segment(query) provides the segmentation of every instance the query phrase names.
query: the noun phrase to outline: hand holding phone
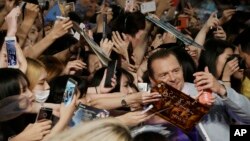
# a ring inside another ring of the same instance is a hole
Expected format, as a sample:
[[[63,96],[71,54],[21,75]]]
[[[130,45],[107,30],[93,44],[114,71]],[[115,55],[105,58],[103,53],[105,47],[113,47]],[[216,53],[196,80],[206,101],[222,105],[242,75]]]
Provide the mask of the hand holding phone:
[[[74,94],[75,94],[76,90],[77,82],[71,78],[69,78],[67,82],[63,98],[63,103],[64,101],[65,106],[67,106],[72,102]]]
[[[53,110],[51,108],[41,107],[41,108],[38,114],[37,113],[36,121],[45,120],[43,119],[51,120],[52,116],[52,114]]]
[[[112,87],[111,82],[112,84],[112,80],[111,80],[113,77],[116,71],[117,64],[117,60],[113,60],[109,62],[107,70],[107,73],[105,81],[104,87]]]
[[[16,38],[14,37],[5,37],[5,40],[7,53],[8,67],[11,68],[18,68],[17,58],[16,47],[15,48],[16,42]]]

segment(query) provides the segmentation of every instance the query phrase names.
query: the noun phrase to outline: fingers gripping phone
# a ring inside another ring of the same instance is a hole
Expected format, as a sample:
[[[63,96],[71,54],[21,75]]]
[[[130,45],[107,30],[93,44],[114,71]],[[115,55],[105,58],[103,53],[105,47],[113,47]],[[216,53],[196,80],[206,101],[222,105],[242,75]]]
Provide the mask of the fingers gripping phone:
[[[38,114],[37,115],[36,121],[39,121],[44,119],[51,120],[52,116],[52,114],[53,110],[51,108],[41,107],[41,108]]]
[[[15,45],[16,43],[16,38],[14,37],[5,37],[5,40],[7,53],[8,67],[11,68],[18,68],[17,60],[16,49]]]
[[[65,105],[66,106],[70,104],[72,102],[73,98],[74,95],[76,90],[77,82],[71,78],[69,78],[66,85],[65,91],[63,97],[63,101]]]

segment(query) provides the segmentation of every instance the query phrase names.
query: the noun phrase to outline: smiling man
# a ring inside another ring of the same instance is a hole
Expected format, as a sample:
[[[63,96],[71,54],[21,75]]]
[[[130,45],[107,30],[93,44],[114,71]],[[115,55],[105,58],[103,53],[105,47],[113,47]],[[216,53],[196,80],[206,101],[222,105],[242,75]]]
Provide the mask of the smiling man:
[[[152,54],[148,60],[148,69],[150,80],[152,85],[162,82],[168,84],[194,98],[198,96],[198,91],[205,89],[210,89],[213,93],[213,95],[216,99],[212,103],[210,111],[200,122],[199,126],[196,127],[199,133],[205,141],[204,134],[207,134],[211,141],[217,141],[221,141],[219,140],[229,141],[229,126],[231,122],[230,119],[232,118],[243,123],[250,124],[250,103],[248,99],[240,94],[236,93],[233,89],[226,87],[217,81],[213,75],[209,72],[207,67],[204,72],[198,72],[194,74],[189,74],[195,76],[194,84],[190,83],[186,83],[183,76],[183,69],[181,65],[176,56],[175,52],[169,49],[162,49]],[[202,127],[206,130],[202,132],[200,127]]]

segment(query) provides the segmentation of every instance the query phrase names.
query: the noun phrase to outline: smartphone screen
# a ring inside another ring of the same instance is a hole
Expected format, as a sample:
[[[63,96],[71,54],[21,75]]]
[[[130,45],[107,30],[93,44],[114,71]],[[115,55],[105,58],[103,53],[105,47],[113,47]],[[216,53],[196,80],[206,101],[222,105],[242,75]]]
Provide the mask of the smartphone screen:
[[[53,110],[50,108],[42,107],[37,115],[36,121],[39,121],[44,119],[51,120],[52,116],[52,114]]]
[[[63,98],[63,103],[64,101],[65,106],[69,105],[73,99],[73,97],[75,93],[77,82],[74,80],[70,78],[69,78],[67,82]]]
[[[104,86],[107,87],[112,87],[111,83],[112,81],[111,80],[113,77],[116,71],[117,64],[117,60],[114,60],[110,61],[108,65],[106,77]]]
[[[7,53],[8,63],[8,67],[12,68],[16,68],[17,67],[17,63],[16,50],[15,45],[16,41],[15,37],[7,37],[5,38]]]

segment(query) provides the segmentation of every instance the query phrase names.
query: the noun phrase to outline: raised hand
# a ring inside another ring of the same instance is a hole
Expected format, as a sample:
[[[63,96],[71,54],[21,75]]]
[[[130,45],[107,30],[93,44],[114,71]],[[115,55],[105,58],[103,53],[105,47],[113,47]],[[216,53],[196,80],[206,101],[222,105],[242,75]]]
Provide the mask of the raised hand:
[[[129,59],[127,58],[128,56],[128,52],[127,52],[129,44],[129,42],[125,34],[123,33],[122,32],[122,37],[121,37],[119,32],[117,31],[113,32],[112,33],[112,40],[114,45],[113,50],[124,57],[124,58]],[[123,40],[122,38],[123,36]]]
[[[112,51],[113,45],[113,43],[110,39],[109,41],[106,37],[106,39],[102,39],[100,43],[100,47],[102,48],[106,55],[110,56],[110,55]]]
[[[198,91],[206,90],[210,90],[215,93],[216,93],[221,96],[224,96],[226,94],[226,90],[224,86],[218,82],[218,80],[209,72],[208,67],[205,67],[205,71],[203,72],[197,72],[192,75],[195,77],[194,83],[197,88]]]
[[[33,22],[37,16],[39,11],[39,6],[31,3],[27,3],[25,9],[25,15],[24,20],[32,19],[32,24]]]
[[[235,14],[236,10],[237,9],[227,9],[225,10],[224,10],[221,18],[220,19],[220,25],[221,25],[229,21],[230,19],[231,21],[232,16]]]
[[[71,74],[72,75],[76,73],[76,72],[85,68],[88,68],[86,66],[86,62],[85,64],[82,60],[75,60],[73,61],[69,61],[64,69],[63,74],[67,74],[67,75]]]
[[[66,34],[67,32],[68,34],[69,29],[73,27],[73,25],[72,20],[71,22],[69,18],[68,18],[64,20],[57,20],[54,25],[54,26],[49,34],[53,35],[52,36],[52,38],[56,39]]]
[[[19,65],[19,69],[25,74],[27,69],[27,62],[26,57],[25,57],[21,48],[17,42],[15,48],[16,46],[16,52],[17,60]]]
[[[154,40],[151,45],[153,48],[154,46],[154,49],[161,45],[162,43],[163,45],[163,41],[162,36],[161,34],[157,34]]]
[[[219,24],[219,20],[218,20],[216,12],[213,12],[210,16],[208,20],[206,22],[204,26],[205,26],[207,30],[214,28],[218,28],[217,27]]]
[[[122,59],[122,63],[121,67],[126,70],[130,72],[135,73],[137,71],[137,67],[136,66],[131,64],[126,60]]]
[[[214,36],[215,39],[226,40],[227,36],[226,33],[221,26],[217,26],[217,30],[216,30],[213,32]]]
[[[193,7],[192,7],[190,2],[188,2],[186,7],[184,9],[184,13],[190,16],[194,16],[195,15],[195,11]]]
[[[21,12],[19,7],[14,7],[16,8],[13,8],[9,14],[5,17],[5,20],[8,27],[7,35],[8,37],[12,37],[15,36],[15,35],[17,31],[17,21],[19,14],[20,16],[20,12]]]
[[[224,69],[222,76],[222,81],[230,81],[231,75],[240,69],[238,64],[238,60],[235,56],[235,58],[227,62]]]
[[[117,83],[115,74],[111,79],[111,86],[113,87],[108,88],[104,87],[105,82],[107,73],[107,68],[104,72],[104,74],[99,86],[97,87],[97,91],[100,91],[97,93],[101,94],[105,94],[108,93],[115,88],[115,87]]]

